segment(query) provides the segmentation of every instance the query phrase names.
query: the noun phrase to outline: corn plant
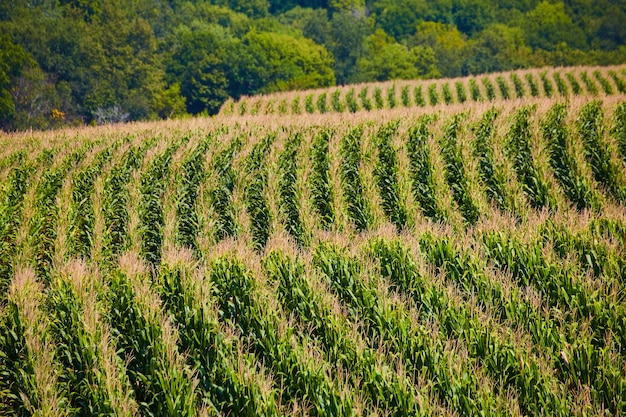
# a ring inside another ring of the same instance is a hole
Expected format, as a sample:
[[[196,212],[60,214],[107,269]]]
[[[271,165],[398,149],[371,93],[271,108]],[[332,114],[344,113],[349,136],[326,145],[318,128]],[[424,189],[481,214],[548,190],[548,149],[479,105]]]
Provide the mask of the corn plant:
[[[341,169],[340,174],[343,192],[343,196],[347,206],[348,215],[359,232],[366,230],[369,226],[371,222],[371,217],[369,205],[363,194],[363,187],[360,174],[361,156],[361,139],[363,132],[363,127],[359,126],[351,130],[342,138],[341,145]]]
[[[478,85],[475,78],[470,78],[468,82],[469,86],[471,100],[475,102],[480,101],[482,101],[482,96]]]
[[[298,152],[302,139],[300,134],[296,133],[288,138],[284,150],[279,157],[279,173],[280,171],[279,185],[280,209],[285,220],[285,229],[291,236],[299,246],[303,246],[306,242],[304,226],[302,223],[299,205],[299,194],[297,188],[297,177],[298,169],[297,160]]]
[[[496,78],[496,82],[500,91],[501,97],[507,101],[510,97],[508,86],[503,76],[497,76]]]
[[[33,260],[38,277],[48,284],[49,281],[57,233],[56,224],[59,212],[59,208],[56,203],[57,196],[61,189],[66,175],[73,165],[79,162],[91,145],[87,144],[68,155],[57,167],[51,168],[43,173],[40,181],[35,190],[35,202],[36,212],[31,219],[28,238],[34,253]]]
[[[460,81],[456,81],[458,82],[455,82],[455,88],[456,90],[458,103],[464,103],[467,99],[467,97],[464,84]]]
[[[109,175],[105,176],[103,183],[103,199],[102,206],[104,225],[106,232],[103,236],[103,250],[107,263],[111,264],[120,253],[124,250],[127,245],[128,227],[128,219],[129,215],[127,207],[130,196],[129,191],[127,186],[131,178],[132,172],[140,167],[144,157],[146,150],[154,144],[154,139],[146,142],[139,148],[131,148],[122,155],[121,160],[113,166]]]
[[[493,153],[493,147],[492,142],[494,134],[494,122],[498,115],[497,110],[492,109],[484,113],[480,121],[473,125],[472,129],[475,137],[473,144],[473,155],[479,162],[479,177],[485,188],[485,192],[489,201],[501,210],[506,210],[510,208],[509,197],[506,192],[505,179],[502,172],[496,168]]]
[[[565,123],[566,111],[565,105],[557,104],[552,107],[541,123],[541,127],[543,136],[548,145],[549,160],[555,176],[563,188],[565,193],[572,203],[580,210],[587,208],[598,208],[598,203],[587,180],[579,172],[576,162],[568,151],[567,147],[569,133]]]
[[[392,145],[393,138],[398,128],[398,122],[391,122],[381,127],[377,133],[374,140],[376,144],[378,153],[378,159],[374,167],[374,173],[381,197],[383,210],[390,221],[400,230],[406,226],[407,217],[406,210],[399,194],[397,158],[395,150]]]
[[[320,218],[323,229],[329,229],[334,222],[335,218],[335,213],[333,207],[333,201],[330,177],[329,142],[334,132],[329,129],[325,129],[316,135],[313,141],[311,152],[312,170],[310,176],[310,186],[312,197],[312,202],[313,208]]]
[[[448,83],[444,83],[442,86],[442,90],[443,100],[445,104],[452,104],[453,100],[453,96]]]
[[[297,95],[293,98],[291,105],[291,114],[298,114],[298,115],[302,113],[302,110],[300,101],[300,97],[301,96]]]
[[[331,102],[332,110],[339,113],[343,112],[345,109],[345,105],[342,103],[341,98],[341,90],[337,89],[331,95]]]
[[[278,114],[280,115],[284,115],[288,114],[289,108],[289,106],[286,98],[280,101],[278,105]]]
[[[404,107],[410,107],[411,105],[411,98],[408,84],[401,87],[401,102]]]
[[[382,95],[382,89],[378,86],[377,85],[374,89],[374,102],[376,109],[383,109],[384,107],[384,101]]]
[[[423,107],[426,105],[426,102],[423,95],[423,89],[421,84],[414,87],[414,96],[415,102],[418,106]]]
[[[307,94],[305,97],[304,104],[305,110],[308,114],[312,114],[315,113],[314,98],[313,94]]]
[[[69,253],[74,256],[85,258],[89,257],[92,245],[95,216],[92,199],[96,177],[101,171],[103,166],[111,160],[112,154],[112,149],[108,148],[98,154],[94,159],[92,164],[84,168],[74,175],[72,187],[72,198],[69,209],[70,215],[70,226],[68,231],[69,249]]]
[[[161,319],[160,305],[145,305],[144,302],[157,302],[153,300],[142,302],[138,297],[135,280],[148,280],[147,276],[132,277],[121,271],[113,271],[109,276],[109,289],[107,293],[108,317],[112,332],[117,342],[117,348],[121,356],[128,359],[126,364],[128,378],[133,389],[140,413],[144,415],[173,415],[190,416],[195,415],[195,402],[194,383],[188,374],[178,366],[172,366],[177,352],[171,344],[176,342],[175,335],[165,333],[164,323]],[[147,295],[144,290],[143,297]]]
[[[0,192],[0,302],[4,301],[9,284],[14,271],[13,264],[13,259],[16,254],[17,235],[21,220],[24,198],[32,180],[33,173],[36,165],[25,163],[13,168],[10,173]],[[44,167],[51,162],[51,153]]]
[[[436,84],[431,84],[428,86],[428,90],[429,102],[431,106],[437,105],[439,101],[439,97],[437,92],[437,88]]]
[[[427,116],[422,116],[417,122],[409,131],[406,144],[408,154],[410,162],[410,168],[413,196],[420,206],[423,214],[435,221],[445,221],[446,215],[438,206],[436,195],[435,185],[433,177],[433,170],[428,143],[430,135],[428,124],[433,120]]]
[[[599,101],[593,101],[586,104],[580,112],[577,118],[576,123],[578,132],[583,141],[585,157],[591,166],[594,179],[598,182],[604,185],[614,198],[618,201],[626,201],[626,192],[620,184],[619,179],[619,168],[612,163],[610,151],[602,140],[603,136],[603,110]]]
[[[359,107],[355,96],[355,92],[354,88],[351,88],[346,94],[346,102],[349,112],[354,113],[358,111]]]
[[[600,84],[602,88],[604,93],[607,95],[612,95],[614,92],[613,87],[610,83],[602,74],[599,70],[594,70],[593,75]]]
[[[275,138],[274,134],[266,136],[254,146],[252,151],[247,160],[247,172],[249,179],[245,191],[245,200],[246,210],[251,219],[251,229],[253,244],[257,250],[261,250],[269,238],[272,215],[265,197],[265,191],[267,184],[267,174],[265,164],[265,159]]]
[[[517,73],[510,73],[510,78],[513,84],[515,92],[517,98],[523,98],[524,96],[524,92],[522,80],[520,78]]]
[[[397,106],[396,89],[396,85],[394,84],[389,88],[387,90],[387,98],[388,106],[391,110]]]
[[[213,165],[213,171],[217,179],[215,186],[209,193],[211,205],[217,216],[215,227],[215,236],[218,241],[226,238],[235,236],[237,232],[237,227],[232,205],[232,194],[235,188],[236,176],[232,166],[236,154],[240,149],[242,144],[240,139],[236,138],[231,141],[228,147],[214,156]]]
[[[565,96],[569,95],[568,94],[568,90],[565,82],[561,76],[560,72],[555,72],[553,75],[556,85],[560,95]]]
[[[548,76],[546,71],[544,71],[540,73],[540,79],[541,79],[545,95],[549,98],[552,97],[554,90],[553,85]]]
[[[617,73],[613,70],[609,70],[608,73],[609,75],[613,80],[617,88],[618,92],[622,94],[626,94],[626,84],[623,79],[619,77]]]
[[[327,98],[327,94],[328,93],[324,92],[320,94],[319,94],[317,98],[317,108],[320,113],[323,114],[328,112]]]
[[[246,100],[240,100],[239,103],[238,107],[239,111],[239,115],[242,116],[246,114],[247,110],[247,105],[248,105]]]
[[[260,110],[261,105],[262,103],[260,99],[253,102],[253,103],[250,109],[250,115],[258,115]]]
[[[368,111],[372,111],[372,105],[370,100],[368,96],[368,87],[362,87],[359,92],[359,96],[361,103],[362,108]]]
[[[521,108],[513,115],[510,127],[507,136],[507,152],[512,161],[518,179],[522,184],[523,193],[527,196],[532,207],[536,209],[540,209],[553,206],[546,182],[541,178],[533,162],[530,145],[531,140],[530,125],[530,117],[535,108],[526,106]]]
[[[196,237],[198,230],[198,215],[195,207],[200,184],[205,175],[205,154],[213,139],[213,135],[208,135],[183,161],[176,176],[177,180],[176,189],[177,187],[176,218],[176,241],[178,245],[187,247],[194,250],[197,249],[196,241]]]
[[[488,77],[483,77],[482,80],[481,80],[485,88],[486,92],[486,96],[487,100],[491,101],[495,100],[495,89],[491,81]]]
[[[454,200],[457,204],[466,223],[472,225],[477,221],[480,215],[478,208],[468,192],[469,184],[466,176],[461,153],[458,148],[457,137],[460,127],[465,115],[461,114],[453,116],[446,126],[443,137],[440,141],[442,151],[442,155],[445,163],[445,178],[452,191]]]
[[[582,88],[580,84],[572,72],[569,72],[565,74],[571,86],[573,94],[576,95],[580,95],[582,92]]]
[[[525,76],[527,84],[529,88],[532,97],[536,97],[539,95],[539,91],[537,83],[532,73],[527,73]]]
[[[613,120],[613,125],[611,130],[611,134],[614,138],[617,143],[619,151],[621,154],[622,160],[624,165],[626,165],[626,102],[620,102],[615,108]]]
[[[594,82],[588,75],[586,71],[582,71],[580,74],[580,77],[583,82],[584,83],[588,93],[592,95],[597,95],[598,93],[597,85]]]
[[[170,166],[173,154],[179,145],[175,143],[166,148],[166,150],[156,157],[151,162],[147,169],[141,176],[140,191],[141,196],[138,209],[140,225],[139,227],[141,239],[141,255],[147,262],[154,266],[158,266],[161,258],[161,249],[163,238],[163,229],[165,221],[163,207],[163,201],[166,185],[169,178]]]

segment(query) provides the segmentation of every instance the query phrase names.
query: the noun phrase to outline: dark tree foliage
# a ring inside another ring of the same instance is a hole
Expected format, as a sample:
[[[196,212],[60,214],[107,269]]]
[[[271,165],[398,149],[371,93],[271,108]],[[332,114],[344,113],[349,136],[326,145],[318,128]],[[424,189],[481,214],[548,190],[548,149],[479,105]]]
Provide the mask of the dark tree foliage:
[[[165,1],[79,0],[37,1],[18,0],[0,2],[0,130],[44,129],[67,125],[158,119],[187,114],[215,114],[226,99],[270,92],[391,79],[449,77],[533,67],[587,64],[607,65],[626,62],[626,10],[619,0],[586,1],[488,0],[179,0]]]

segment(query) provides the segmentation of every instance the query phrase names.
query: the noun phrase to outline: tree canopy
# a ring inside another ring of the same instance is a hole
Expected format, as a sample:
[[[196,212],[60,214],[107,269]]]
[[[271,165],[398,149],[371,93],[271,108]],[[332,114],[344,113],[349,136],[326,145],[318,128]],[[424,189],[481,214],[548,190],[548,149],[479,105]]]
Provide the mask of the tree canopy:
[[[447,77],[538,66],[589,64],[614,64],[626,62],[626,9],[621,1],[556,0],[368,0],[173,0],[166,2],[154,0],[47,0],[37,1],[17,0],[0,4],[0,128],[5,130],[42,129],[64,125],[163,118],[191,114],[215,114],[226,99],[252,94],[390,79]]]

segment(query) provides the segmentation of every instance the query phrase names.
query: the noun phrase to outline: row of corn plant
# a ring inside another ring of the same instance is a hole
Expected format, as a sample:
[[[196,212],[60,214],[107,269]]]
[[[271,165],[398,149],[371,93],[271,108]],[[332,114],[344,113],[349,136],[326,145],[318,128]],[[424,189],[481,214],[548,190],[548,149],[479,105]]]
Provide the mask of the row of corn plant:
[[[572,72],[568,72],[570,73],[566,73],[566,77],[571,85],[572,91],[574,95],[579,95],[583,92],[580,84]]]
[[[47,298],[46,305],[50,313],[50,333],[55,343],[57,359],[63,370],[58,380],[67,388],[68,407],[77,415],[112,415],[129,414],[136,412],[137,406],[134,401],[122,358],[118,357],[107,326],[100,320],[98,296],[107,291],[88,274],[96,274],[77,264],[71,266],[66,266],[67,270],[62,272],[55,272]]]
[[[535,414],[541,411],[553,415],[567,415],[571,403],[568,397],[561,398],[562,393],[552,376],[545,374],[540,368],[534,355],[524,351],[512,341],[504,339],[478,317],[467,304],[460,304],[451,299],[444,289],[432,284],[428,279],[420,274],[416,263],[409,251],[400,241],[389,241],[382,239],[377,239],[370,243],[370,250],[379,265],[380,274],[386,279],[390,281],[393,288],[411,298],[420,312],[423,320],[435,320],[445,337],[463,340],[470,356],[477,359],[491,376],[502,384],[502,389],[513,389],[517,394],[522,413]],[[481,271],[464,261],[460,261],[458,254],[445,242],[435,242],[427,236],[421,240],[421,247],[426,253],[426,257],[438,268],[444,271],[452,282],[457,282],[465,288],[468,295],[476,291],[486,291],[478,297],[490,299],[491,295],[502,297],[500,290],[489,286],[481,275]],[[507,303],[499,307],[510,308],[515,306]]]
[[[364,196],[363,186],[360,172],[361,166],[361,141],[363,133],[363,126],[359,126],[350,130],[341,140],[341,169],[340,174],[343,193],[343,197],[347,206],[348,215],[358,232],[363,231],[369,227],[372,221],[370,207]]]
[[[424,215],[434,221],[444,221],[447,217],[445,213],[439,206],[437,199],[434,179],[433,176],[433,169],[428,142],[430,136],[429,125],[432,121],[432,118],[428,116],[423,116],[418,119],[415,125],[409,129],[406,145],[410,163],[410,170],[413,196],[418,203]]]
[[[626,166],[626,102],[621,102],[615,107],[613,125],[611,130],[611,134],[614,138],[617,143],[619,151],[621,155],[623,163],[623,166]]]
[[[565,82],[561,76],[560,73],[556,72],[553,76],[554,79],[558,90],[560,95],[564,96],[568,96],[568,91],[567,86]]]
[[[513,84],[516,96],[516,98],[523,98],[524,96],[524,90],[522,81],[518,74],[514,73],[511,73],[510,77],[511,81]]]
[[[163,241],[164,214],[163,209],[163,199],[167,182],[168,182],[170,173],[170,164],[174,153],[181,143],[175,142],[167,147],[163,152],[154,158],[141,176],[140,191],[141,196],[138,209],[140,222],[139,229],[141,240],[141,255],[147,262],[153,266],[159,266],[161,255],[161,248]]]
[[[621,252],[612,250],[592,228],[576,233],[570,231],[567,227],[552,220],[548,220],[541,226],[540,231],[541,236],[552,246],[556,254],[564,259],[575,253],[578,262],[581,266],[592,273],[596,277],[603,275],[605,276],[607,283],[616,280],[622,285],[626,284],[626,259]]]
[[[305,245],[307,240],[306,233],[301,217],[301,210],[299,206],[299,192],[297,188],[298,159],[298,150],[302,141],[302,137],[300,133],[296,133],[289,136],[286,141],[284,151],[279,155],[278,168],[280,177],[278,186],[279,188],[279,207],[284,219],[286,231],[294,240],[299,246]]]
[[[472,101],[482,101],[482,95],[479,88],[478,84],[474,78],[470,78],[468,82],[469,86],[470,94]]]
[[[577,279],[576,271],[548,261],[543,253],[544,243],[540,241],[526,244],[504,233],[491,233],[483,236],[487,258],[498,268],[506,268],[520,285],[532,285],[541,293],[551,307],[567,313],[563,317],[574,326],[574,336],[569,337],[567,348],[563,350],[554,361],[555,368],[569,384],[572,389],[582,384],[590,388],[590,393],[595,402],[614,413],[622,414],[626,409],[626,387],[624,383],[624,368],[615,364],[623,358],[624,334],[626,323],[624,307],[619,301],[609,300],[602,296],[599,290],[592,290],[584,287],[581,281]],[[587,331],[582,331],[580,321],[587,321]]]
[[[359,93],[359,97],[361,104],[362,108],[367,111],[371,111],[372,109],[372,105],[371,101],[368,96],[368,87],[364,87],[360,89]]]
[[[416,85],[414,89],[414,98],[415,102],[419,107],[423,107],[426,106],[426,102],[424,98],[422,85]]]
[[[609,69],[608,74],[613,80],[616,86],[618,92],[622,94],[626,94],[626,82],[621,78],[618,75],[614,70],[610,70]]]
[[[603,91],[606,95],[610,95],[614,93],[613,87],[608,80],[602,74],[599,70],[594,70],[593,75],[600,84],[603,90]]]
[[[493,108],[483,114],[482,119],[472,126],[472,130],[474,135],[473,148],[473,156],[478,159],[479,176],[480,180],[483,184],[488,200],[502,211],[510,210],[511,204],[506,189],[504,173],[496,167],[493,152],[494,124],[499,112]]]
[[[510,95],[507,83],[503,76],[497,76],[496,78],[496,82],[500,91],[500,96],[501,94],[502,99],[507,100],[510,98]]]
[[[612,196],[619,202],[626,201],[626,191],[620,183],[619,178],[619,168],[612,163],[610,150],[607,145],[603,140],[604,126],[604,115],[600,101],[592,101],[584,106],[578,115],[576,122],[578,132],[583,142],[585,157],[590,164],[594,178],[597,182],[603,184]]]
[[[467,116],[463,114],[459,114],[452,117],[448,122],[444,128],[444,134],[440,141],[441,151],[445,164],[445,177],[448,184],[453,193],[453,197],[459,208],[464,219],[467,224],[472,225],[478,221],[480,214],[478,208],[469,193],[469,184],[465,172],[462,155],[458,145],[457,137],[463,121]]]
[[[67,174],[74,165],[81,161],[86,152],[94,145],[87,141],[83,146],[72,152],[61,161],[58,166],[50,168],[44,172],[35,190],[35,213],[31,219],[28,235],[29,246],[33,249],[33,262],[39,278],[48,283],[53,258],[55,242],[57,233],[56,226],[59,210],[57,203],[57,198]]]
[[[7,289],[14,271],[13,259],[16,254],[17,235],[21,222],[25,195],[32,182],[36,169],[39,164],[44,171],[48,165],[52,162],[53,155],[52,151],[44,150],[33,164],[27,162],[15,167],[11,170],[0,191],[0,301],[5,299]]]
[[[264,248],[271,232],[270,228],[272,219],[272,214],[267,201],[265,194],[267,186],[267,177],[266,158],[270,151],[271,146],[276,138],[276,134],[271,134],[266,136],[254,145],[252,150],[246,161],[246,167],[248,179],[244,194],[245,200],[246,210],[251,219],[251,229],[253,244],[255,248],[260,250]]]
[[[8,292],[7,301],[2,307],[0,318],[0,414],[8,416],[68,416],[72,414],[68,408],[67,391],[58,379],[61,372],[55,360],[55,351],[53,338],[50,329],[50,321],[45,309],[45,297],[43,285],[35,276],[35,271],[31,268],[16,271]]]
[[[360,348],[357,341],[350,337],[350,326],[342,315],[336,313],[329,304],[323,304],[320,293],[312,287],[305,273],[305,267],[301,260],[291,258],[279,250],[273,250],[263,261],[264,269],[270,280],[278,283],[278,297],[286,311],[296,316],[303,330],[307,329],[319,341],[325,352],[329,362],[339,364],[346,369],[350,369],[350,378],[354,387],[365,393],[371,403],[377,408],[386,411],[387,415],[403,416],[420,414],[420,406],[412,389],[404,377],[397,374],[385,375],[376,359],[376,352],[369,348]]]
[[[346,306],[353,319],[357,317],[365,321],[364,335],[370,342],[370,347],[377,349],[383,347],[398,357],[408,375],[419,374],[429,381],[439,400],[462,415],[498,415],[497,401],[492,392],[483,390],[477,376],[471,372],[457,373],[450,362],[452,358],[445,353],[444,349],[447,339],[438,336],[433,338],[432,332],[410,318],[406,307],[398,304],[392,305],[380,295],[377,289],[364,281],[360,263],[346,255],[340,248],[328,243],[321,243],[315,250],[312,263],[327,281],[331,289]],[[463,364],[464,368],[471,366],[468,362]]]
[[[554,92],[554,88],[552,83],[550,79],[549,79],[546,71],[544,71],[540,73],[540,77],[544,91],[546,97],[551,98]]]
[[[294,339],[302,339],[303,346],[312,346],[313,342],[303,334],[297,337],[292,327],[286,327],[280,322],[284,319],[266,309],[259,302],[260,290],[255,279],[251,276],[252,272],[239,260],[230,256],[225,256],[214,260],[211,265],[210,276],[215,296],[218,303],[220,320],[231,323],[247,341],[251,349],[258,358],[273,369],[275,382],[281,389],[281,403],[285,405],[297,400],[308,407],[311,415],[331,415],[335,416],[350,415],[354,413],[352,399],[342,397],[334,383],[329,379],[320,365],[303,356],[301,349],[293,344]]]
[[[184,359],[177,350],[177,332],[160,304],[160,300],[152,290],[150,275],[137,256],[125,255],[128,259],[124,261],[129,265],[122,270],[115,270],[107,275],[108,289],[105,294],[106,316],[117,346],[118,355],[126,360],[127,375],[134,393],[134,397],[141,414],[151,416],[167,415],[190,416],[195,415],[197,399],[195,389],[197,382],[188,368],[184,364]]]
[[[198,215],[196,209],[196,202],[198,198],[200,185],[205,176],[205,155],[214,140],[214,134],[209,134],[199,142],[195,149],[190,154],[186,156],[178,170],[176,177],[177,182],[176,201],[176,242],[179,246],[183,246],[195,250],[197,249],[196,237],[198,232]]]
[[[334,132],[329,129],[324,129],[317,133],[314,138],[311,149],[312,170],[309,179],[309,184],[311,191],[313,208],[319,217],[321,224],[324,229],[329,229],[335,220],[335,213],[333,207],[332,187],[330,177],[330,167],[329,144]]]
[[[485,88],[486,93],[486,97],[488,101],[492,101],[495,100],[495,89],[490,79],[486,77],[485,77],[481,80]]]
[[[246,359],[238,357],[240,345],[235,338],[229,337],[221,330],[218,320],[214,301],[206,289],[208,284],[203,276],[198,274],[193,264],[186,261],[184,254],[176,259],[165,259],[159,271],[157,288],[165,309],[171,314],[179,332],[179,349],[186,353],[188,366],[196,373],[203,396],[202,403],[221,415],[254,416],[278,416],[277,404],[274,392],[267,392],[259,385],[263,381],[257,374],[243,375],[239,369],[239,361]],[[257,365],[245,362],[249,369]]]
[[[216,183],[210,192],[210,199],[213,209],[217,215],[215,227],[215,236],[218,241],[226,238],[235,236],[237,232],[237,227],[232,205],[232,195],[235,188],[236,174],[233,168],[233,162],[242,145],[241,138],[233,138],[227,147],[214,155],[213,158],[212,169],[216,177]]]
[[[527,73],[525,76],[527,85],[529,89],[531,97],[535,97],[539,96],[539,89],[535,78],[532,73]]]
[[[571,151],[568,151],[569,131],[566,125],[566,106],[563,104],[556,104],[550,109],[541,122],[541,128],[544,139],[548,146],[548,151],[549,161],[556,179],[562,187],[569,200],[580,210],[587,208],[599,208],[599,202],[594,194],[588,181],[579,171],[576,161],[571,155]]]
[[[380,127],[374,138],[374,142],[377,148],[378,157],[374,167],[374,173],[381,197],[383,211],[392,224],[399,230],[403,229],[406,225],[407,219],[406,209],[404,203],[401,199],[398,181],[398,162],[396,152],[392,145],[393,140],[398,128],[399,122],[395,121],[384,125]]]
[[[530,129],[530,122],[531,114],[535,111],[535,107],[526,106],[521,108],[514,114],[508,131],[506,136],[508,156],[512,159],[514,169],[518,179],[521,183],[524,194],[528,197],[531,206],[536,209],[549,208],[554,205],[551,197],[548,192],[548,187],[545,181],[540,175],[534,164],[531,152],[531,145],[532,137]]]
[[[72,182],[72,195],[69,210],[70,223],[68,232],[69,250],[69,255],[88,258],[92,247],[95,217],[92,196],[94,192],[95,182],[102,169],[111,159],[116,144],[96,154],[92,162],[73,175]]]
[[[117,257],[128,245],[128,203],[130,196],[128,187],[133,171],[141,166],[145,153],[154,143],[154,139],[145,142],[139,147],[131,147],[122,155],[103,180],[103,193],[102,212],[105,231],[103,238],[103,245],[104,263],[110,265],[114,263]]]
[[[585,85],[587,92],[593,95],[597,95],[598,94],[598,90],[596,85],[592,79],[591,79],[586,71],[582,71],[580,74],[581,79]]]

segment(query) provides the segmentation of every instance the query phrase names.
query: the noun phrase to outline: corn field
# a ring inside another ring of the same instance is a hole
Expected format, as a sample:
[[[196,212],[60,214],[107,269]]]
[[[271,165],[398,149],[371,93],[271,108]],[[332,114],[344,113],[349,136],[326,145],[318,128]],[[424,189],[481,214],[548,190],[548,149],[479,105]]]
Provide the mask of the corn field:
[[[447,81],[358,86],[299,95],[247,98],[222,117],[36,133],[31,132],[0,136],[0,415],[15,416],[219,416],[410,416],[626,415],[626,108],[623,67],[514,73]]]
[[[404,81],[400,80],[380,83],[371,83],[326,89],[269,94],[250,97],[245,96],[236,101],[232,100],[225,101],[220,110],[220,115],[230,117],[268,115],[297,115],[303,113],[301,101],[307,114],[322,114],[330,112],[342,113],[363,111],[388,110],[400,107],[418,107],[460,104],[468,102],[482,102],[496,104],[502,101],[538,98],[557,98],[566,99],[578,96],[621,95],[626,93],[626,67],[622,65],[609,67],[571,67],[525,70],[518,70],[504,73],[480,75],[453,79]]]

